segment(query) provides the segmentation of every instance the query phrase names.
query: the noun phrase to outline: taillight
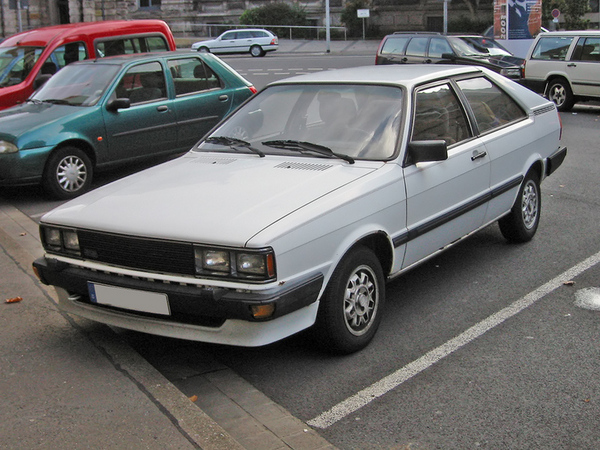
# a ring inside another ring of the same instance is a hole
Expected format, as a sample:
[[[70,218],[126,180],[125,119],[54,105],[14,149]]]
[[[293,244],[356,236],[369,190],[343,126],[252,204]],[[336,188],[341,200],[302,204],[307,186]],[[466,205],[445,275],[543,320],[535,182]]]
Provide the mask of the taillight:
[[[270,45],[276,45],[277,43],[277,41],[274,37],[270,43]]]
[[[521,66],[521,78],[524,79],[525,77],[525,66],[526,62],[524,60]]]

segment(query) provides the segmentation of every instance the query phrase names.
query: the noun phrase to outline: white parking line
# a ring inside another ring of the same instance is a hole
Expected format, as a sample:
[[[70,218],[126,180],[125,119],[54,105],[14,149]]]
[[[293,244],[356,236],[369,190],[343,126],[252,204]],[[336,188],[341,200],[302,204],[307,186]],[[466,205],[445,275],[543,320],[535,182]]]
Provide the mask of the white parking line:
[[[307,424],[313,427],[325,429],[371,402],[377,398],[382,396],[462,347],[530,306],[568,281],[600,262],[600,251],[545,284],[512,304],[478,323],[461,334],[427,353],[421,357],[336,405],[329,410],[308,421]]]

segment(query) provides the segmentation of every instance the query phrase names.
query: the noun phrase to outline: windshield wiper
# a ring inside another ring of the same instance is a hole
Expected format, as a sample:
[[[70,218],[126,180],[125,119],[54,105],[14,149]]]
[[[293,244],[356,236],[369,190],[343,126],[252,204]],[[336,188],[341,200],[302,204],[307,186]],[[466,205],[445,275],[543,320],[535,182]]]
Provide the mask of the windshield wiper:
[[[302,152],[306,152],[306,151],[315,153],[329,157],[335,157],[346,161],[351,164],[355,162],[353,158],[347,155],[334,152],[328,147],[308,142],[295,140],[274,140],[262,142],[262,144],[271,147],[292,150],[296,150]]]
[[[249,142],[236,138],[224,136],[214,136],[206,139],[205,142],[212,144],[222,145],[227,146],[237,151],[239,147],[249,150],[257,154],[261,157],[265,157],[265,154],[261,151],[253,147]]]
[[[62,105],[71,105],[71,104],[68,100],[60,99],[44,99],[39,101],[46,103]]]

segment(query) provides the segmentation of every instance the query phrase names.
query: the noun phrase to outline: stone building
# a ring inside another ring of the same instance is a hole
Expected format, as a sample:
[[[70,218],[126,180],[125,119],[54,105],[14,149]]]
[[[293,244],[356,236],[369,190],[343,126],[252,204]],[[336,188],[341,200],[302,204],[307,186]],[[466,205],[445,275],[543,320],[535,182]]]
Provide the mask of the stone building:
[[[219,28],[206,26],[209,24],[237,24],[240,16],[245,10],[271,3],[271,0],[0,0],[0,35],[8,36],[18,31],[56,24],[116,19],[161,18],[169,24],[175,35],[179,37],[194,36],[205,36],[218,34]],[[402,30],[420,31],[427,30],[442,30],[444,0],[366,0],[371,15],[368,20],[383,32]],[[449,19],[466,16],[488,19],[492,23],[493,0],[448,0]],[[304,8],[312,25],[324,26],[326,0],[284,0]],[[340,25],[340,15],[348,0],[329,0],[332,26]],[[479,5],[473,9],[473,4]]]

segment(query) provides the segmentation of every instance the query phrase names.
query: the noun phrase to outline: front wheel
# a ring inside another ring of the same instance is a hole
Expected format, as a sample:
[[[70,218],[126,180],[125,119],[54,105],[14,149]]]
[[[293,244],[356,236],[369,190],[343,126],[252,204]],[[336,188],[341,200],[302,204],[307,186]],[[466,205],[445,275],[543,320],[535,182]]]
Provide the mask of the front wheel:
[[[250,54],[254,57],[259,57],[264,56],[265,53],[261,47],[257,45],[255,45],[250,48]]]
[[[499,220],[500,231],[509,242],[520,243],[530,241],[536,233],[539,224],[541,211],[541,200],[539,178],[535,173],[529,172],[524,179],[522,183],[516,200],[509,214]]]
[[[365,347],[372,339],[376,332],[381,320],[381,312],[385,299],[385,282],[380,262],[372,251],[365,247],[359,247],[347,254],[335,270],[322,298],[314,331],[319,341],[319,345],[328,351],[343,354],[353,353]]]
[[[210,51],[207,47],[203,46],[197,49],[198,52],[205,53],[210,53]]]
[[[90,158],[81,149],[74,147],[65,147],[54,152],[50,157],[46,165],[43,177],[43,186],[48,193],[56,198],[64,200],[73,198],[83,193],[88,190],[91,184],[93,172],[93,168]]]
[[[558,79],[553,81],[549,84],[548,93],[548,99],[554,102],[556,106],[559,111],[567,111],[571,110],[575,103],[573,94],[569,84],[566,80]]]

